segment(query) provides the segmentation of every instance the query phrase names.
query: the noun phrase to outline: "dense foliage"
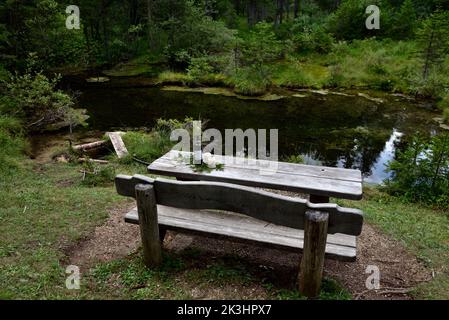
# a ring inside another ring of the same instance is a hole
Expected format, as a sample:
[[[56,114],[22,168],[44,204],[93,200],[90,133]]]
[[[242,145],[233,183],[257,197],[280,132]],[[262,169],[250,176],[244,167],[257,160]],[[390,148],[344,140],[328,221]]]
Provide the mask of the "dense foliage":
[[[80,29],[66,29],[67,6],[74,4],[64,0],[36,0],[30,1],[8,0],[0,3],[0,79],[5,80],[0,88],[2,92],[1,110],[3,118],[8,117],[20,124],[23,132],[47,129],[56,126],[73,126],[84,123],[85,117],[82,111],[73,109],[74,100],[55,87],[59,79],[48,76],[56,72],[96,68],[112,75],[136,75],[149,73],[157,77],[159,82],[195,86],[206,85],[231,87],[240,95],[261,95],[267,93],[273,85],[297,88],[366,88],[403,93],[429,98],[436,98],[445,118],[449,121],[449,2],[443,0],[228,0],[81,0],[76,3],[80,10]],[[368,30],[364,22],[370,14],[365,11],[370,4],[380,7],[380,29]],[[28,70],[28,58],[34,57],[33,71]],[[3,135],[12,131],[3,129]]]
[[[393,194],[403,196],[410,200],[433,204],[443,207],[449,207],[449,134],[434,136],[429,142],[420,137],[416,136],[404,152],[400,152],[395,160],[390,163],[388,170],[392,173],[392,177],[386,182],[387,189]]]

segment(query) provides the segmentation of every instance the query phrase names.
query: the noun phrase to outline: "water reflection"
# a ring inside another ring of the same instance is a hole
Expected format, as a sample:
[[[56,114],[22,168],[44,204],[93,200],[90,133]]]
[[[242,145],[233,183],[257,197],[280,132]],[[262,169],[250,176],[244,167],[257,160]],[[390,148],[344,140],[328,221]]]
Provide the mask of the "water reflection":
[[[395,129],[393,129],[393,132],[389,140],[386,142],[384,150],[381,152],[377,159],[371,167],[370,173],[364,176],[364,182],[374,184],[381,184],[385,179],[389,178],[390,174],[386,172],[386,164],[394,159],[396,150],[396,146],[400,141],[403,134]]]
[[[90,122],[91,127],[102,130],[108,130],[114,127],[151,127],[160,117],[183,119],[188,116],[198,119],[209,120],[208,127],[219,129],[223,133],[228,128],[279,129],[279,156],[303,155],[307,163],[346,168],[359,168],[363,173],[369,183],[379,183],[386,178],[385,165],[388,161],[393,159],[396,148],[418,130],[426,134],[436,131],[437,126],[431,119],[436,116],[431,112],[412,103],[392,98],[381,104],[357,96],[353,97],[334,95],[323,96],[310,94],[303,98],[289,96],[277,101],[242,100],[234,97],[187,92],[164,91],[157,88],[83,88],[79,106],[87,108],[91,116]]]

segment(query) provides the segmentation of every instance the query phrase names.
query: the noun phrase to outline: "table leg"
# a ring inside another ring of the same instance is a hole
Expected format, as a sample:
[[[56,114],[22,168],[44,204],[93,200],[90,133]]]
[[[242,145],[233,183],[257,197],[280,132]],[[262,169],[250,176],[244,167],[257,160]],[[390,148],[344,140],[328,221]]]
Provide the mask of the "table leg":
[[[325,196],[315,195],[311,194],[310,196],[310,200],[308,200],[312,203],[317,203],[315,204],[324,203],[329,203],[330,199],[329,197]]]

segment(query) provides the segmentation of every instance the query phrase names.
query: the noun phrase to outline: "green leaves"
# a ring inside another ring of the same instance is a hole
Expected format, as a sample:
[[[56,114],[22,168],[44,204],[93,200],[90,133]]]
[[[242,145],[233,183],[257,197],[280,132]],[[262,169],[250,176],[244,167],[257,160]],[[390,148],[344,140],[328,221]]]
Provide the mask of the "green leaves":
[[[22,120],[23,125],[27,131],[38,131],[64,127],[68,126],[71,130],[74,126],[81,125],[85,125],[86,117],[85,110],[73,108],[74,104],[72,97],[60,90],[56,90],[56,86],[60,79],[58,75],[51,79],[48,78],[41,72],[34,73],[28,69],[28,73],[22,75],[16,74],[11,76],[9,82],[5,83],[6,87],[5,95],[1,102],[0,111]]]
[[[449,52],[449,39],[447,35],[449,34],[449,11],[437,11],[428,18],[422,22],[422,24],[417,33],[417,41],[420,48],[419,52],[424,65],[423,68],[423,78],[426,79],[428,78],[432,69],[440,65]]]
[[[390,193],[404,196],[410,200],[428,203],[443,207],[449,207],[449,134],[435,136],[428,141],[416,135],[405,151],[399,153],[396,160],[392,161],[388,166],[388,171],[392,173],[392,177],[386,182],[387,188]]]

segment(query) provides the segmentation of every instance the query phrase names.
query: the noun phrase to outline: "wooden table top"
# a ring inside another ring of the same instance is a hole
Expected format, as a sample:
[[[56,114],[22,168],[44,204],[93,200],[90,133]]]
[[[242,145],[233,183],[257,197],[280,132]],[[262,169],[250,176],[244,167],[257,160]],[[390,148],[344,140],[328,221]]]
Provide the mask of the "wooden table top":
[[[361,200],[363,195],[362,186],[362,175],[360,170],[346,169],[279,162],[264,160],[250,160],[242,158],[214,155],[218,163],[224,163],[222,170],[211,169],[211,171],[197,171],[189,162],[182,159],[190,159],[191,153],[176,151],[171,151],[152,163],[148,168],[149,173],[174,177],[180,179],[224,182],[248,186],[296,192],[318,196],[357,200]],[[271,171],[267,168],[276,168]]]

